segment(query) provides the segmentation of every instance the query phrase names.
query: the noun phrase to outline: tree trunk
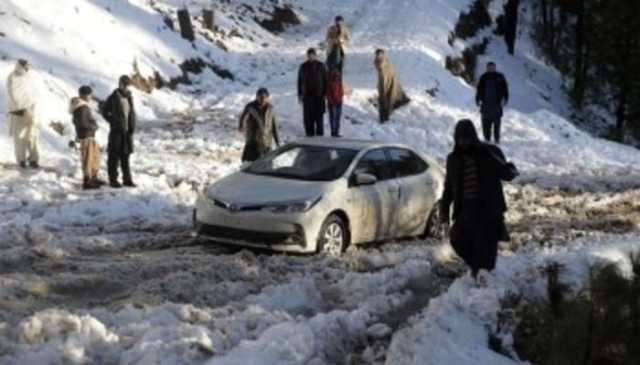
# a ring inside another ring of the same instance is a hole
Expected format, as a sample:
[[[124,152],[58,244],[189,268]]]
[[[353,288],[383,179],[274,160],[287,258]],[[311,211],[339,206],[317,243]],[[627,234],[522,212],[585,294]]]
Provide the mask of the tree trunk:
[[[215,30],[214,13],[214,11],[210,9],[203,9],[203,22],[204,28],[213,31]]]
[[[549,31],[548,10],[548,0],[541,0],[540,11],[541,9],[542,29],[542,34],[544,45],[547,46],[549,41]]]
[[[193,42],[195,40],[195,36],[191,20],[190,14],[187,8],[179,9],[177,13],[182,38],[186,39]]]
[[[626,115],[627,99],[627,90],[624,88],[622,88],[618,96],[618,100],[616,110],[616,129],[620,137],[624,136],[624,131]]]
[[[550,0],[549,13],[548,19],[549,23],[549,40],[548,44],[550,57],[554,63],[557,62],[556,53],[555,42],[556,36],[555,31],[556,33],[555,18],[555,0]]]
[[[520,0],[508,0],[504,7],[505,13],[504,21],[505,23],[505,39],[508,49],[508,51],[512,56],[514,53],[517,30],[519,1]]]
[[[577,0],[577,16],[575,32],[575,49],[574,72],[573,98],[575,103],[578,107],[581,107],[584,95],[584,56],[585,34],[585,0]]]

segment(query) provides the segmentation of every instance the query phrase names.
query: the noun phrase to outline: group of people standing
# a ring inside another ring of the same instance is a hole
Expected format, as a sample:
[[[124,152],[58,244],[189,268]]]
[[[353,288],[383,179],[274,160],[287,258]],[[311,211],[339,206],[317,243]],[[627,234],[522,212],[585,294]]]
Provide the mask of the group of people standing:
[[[8,110],[7,116],[10,134],[14,140],[15,156],[20,168],[39,168],[39,145],[40,119],[38,115],[39,92],[40,86],[32,71],[28,60],[19,59],[7,80]],[[136,124],[136,116],[132,94],[129,89],[131,82],[129,76],[124,75],[119,78],[119,86],[111,94],[104,103],[99,102],[102,115],[110,127],[107,149],[107,167],[110,187],[116,188],[136,186],[132,179],[129,161],[134,149],[133,136]],[[75,128],[76,138],[71,145],[79,149],[83,175],[83,189],[96,189],[107,183],[98,177],[101,158],[100,148],[95,138],[98,126],[92,110],[91,103],[96,100],[91,87],[83,84],[78,90],[78,95],[70,99],[69,110]],[[119,182],[119,171],[122,171],[122,183]]]
[[[324,136],[325,131],[324,117],[328,110],[329,117],[330,133],[332,137],[341,137],[340,132],[344,97],[349,92],[343,77],[346,58],[346,48],[352,38],[342,16],[337,16],[334,23],[328,28],[325,41],[327,57],[325,61],[321,61],[318,52],[315,48],[309,48],[306,53],[306,61],[299,66],[297,81],[297,93],[298,101],[303,110],[303,125],[306,137]],[[246,142],[241,161],[254,161],[269,151],[275,141],[278,145],[276,117],[269,99],[269,90],[262,88],[256,93],[256,99],[246,105],[240,117],[239,128],[245,135]],[[383,49],[375,50],[374,65],[378,73],[378,99],[379,119],[381,123],[388,122],[392,112],[410,102],[400,83],[395,71]]]
[[[110,95],[104,103],[100,103],[101,114],[110,126],[107,149],[107,168],[109,180],[109,184],[112,188],[131,187],[136,187],[131,175],[130,162],[130,156],[134,151],[134,142],[133,137],[136,126],[136,117],[132,93],[129,89],[131,82],[129,76],[124,75],[119,78],[119,85]],[[80,157],[83,174],[83,189],[97,189],[106,183],[97,176],[100,168],[101,155],[99,146],[95,138],[98,125],[91,108],[90,103],[96,99],[90,86],[84,85],[78,89],[78,96],[71,99],[69,109],[76,132],[76,139],[79,143]],[[119,182],[119,171],[122,171],[122,183]]]
[[[312,48],[307,50],[307,60],[299,67],[297,83],[297,90],[298,100],[303,109],[303,120],[306,137],[324,136],[324,115],[328,108],[331,133],[331,137],[340,137],[340,128],[342,113],[342,107],[345,90],[343,75],[346,54],[345,50],[351,38],[349,30],[342,16],[337,16],[333,25],[328,28],[326,38],[327,58],[324,63],[320,61],[316,49]]]

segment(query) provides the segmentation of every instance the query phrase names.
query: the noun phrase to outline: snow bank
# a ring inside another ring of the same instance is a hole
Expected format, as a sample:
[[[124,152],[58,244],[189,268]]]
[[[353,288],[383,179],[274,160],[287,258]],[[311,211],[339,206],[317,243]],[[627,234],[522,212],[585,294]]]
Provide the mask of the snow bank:
[[[620,236],[583,239],[571,243],[565,246],[546,249],[531,249],[527,252],[519,252],[515,255],[500,255],[494,275],[486,288],[478,288],[470,276],[466,276],[455,281],[445,294],[432,300],[425,311],[411,320],[408,327],[394,334],[387,358],[387,364],[401,365],[416,364],[454,364],[458,365],[473,364],[515,364],[519,362],[503,356],[490,350],[488,346],[488,332],[497,322],[497,313],[500,308],[500,300],[508,293],[522,294],[528,297],[546,297],[546,281],[541,270],[552,262],[562,264],[561,280],[575,290],[582,288],[588,280],[590,267],[607,263],[617,264],[625,273],[630,271],[629,253],[640,252],[639,235]]]

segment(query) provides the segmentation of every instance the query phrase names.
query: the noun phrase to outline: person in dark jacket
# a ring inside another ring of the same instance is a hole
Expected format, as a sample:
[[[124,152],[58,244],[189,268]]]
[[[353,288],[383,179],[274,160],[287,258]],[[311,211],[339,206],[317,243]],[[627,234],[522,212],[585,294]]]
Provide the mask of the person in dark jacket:
[[[265,88],[261,88],[257,91],[255,100],[246,105],[239,121],[239,130],[245,133],[245,145],[242,157],[242,162],[254,161],[271,151],[274,140],[277,147],[279,145],[278,128],[275,114],[272,106],[269,102],[269,91]]]
[[[327,70],[325,64],[318,60],[316,50],[312,48],[307,51],[308,60],[300,66],[298,76],[298,98],[303,107],[305,132],[308,137],[319,136],[324,136],[324,115],[326,107],[325,102],[325,98],[327,90]]]
[[[454,133],[455,146],[453,152],[447,157],[445,185],[440,208],[444,223],[448,225],[451,204],[453,203],[453,224],[450,237],[452,247],[471,269],[471,273],[480,285],[486,284],[489,273],[495,266],[497,255],[498,241],[508,241],[509,237],[504,221],[504,214],[507,208],[503,191],[502,181],[511,181],[519,174],[513,163],[507,163],[503,153],[497,146],[480,142],[473,124],[469,119],[458,121]]]
[[[119,166],[122,170],[123,180],[123,186],[135,187],[130,170],[130,156],[134,151],[133,135],[136,127],[136,117],[132,94],[129,90],[131,82],[129,76],[124,75],[119,78],[119,87],[113,91],[104,104],[102,113],[106,121],[110,124],[110,128],[108,144],[108,169],[110,185],[115,188],[123,187],[118,180],[118,172]]]
[[[98,128],[98,125],[94,117],[89,104],[94,96],[91,87],[85,85],[79,88],[79,96],[71,99],[70,103],[69,112],[72,114],[73,122],[76,132],[76,139],[80,144],[80,156],[82,165],[83,177],[83,190],[98,189],[104,182],[98,178],[100,162],[100,150],[95,138],[95,134]]]
[[[503,74],[496,71],[496,65],[492,62],[488,62],[486,71],[481,77],[477,86],[476,103],[481,109],[483,133],[486,141],[491,141],[492,127],[495,144],[500,144],[501,119],[503,115],[503,108],[508,103],[509,97],[509,93],[508,84]]]
[[[337,69],[333,69],[330,73],[328,84],[327,97],[327,101],[329,112],[329,117],[332,137],[340,137],[340,128],[344,94],[344,90],[342,76],[341,72]]]

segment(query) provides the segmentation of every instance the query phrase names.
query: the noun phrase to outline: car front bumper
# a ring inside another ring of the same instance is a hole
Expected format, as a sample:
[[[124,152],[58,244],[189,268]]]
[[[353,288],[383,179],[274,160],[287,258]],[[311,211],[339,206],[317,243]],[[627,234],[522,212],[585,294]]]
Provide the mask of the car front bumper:
[[[315,240],[311,237],[317,237],[317,233],[312,233],[320,229],[313,222],[312,215],[307,213],[291,214],[278,214],[259,211],[247,211],[233,212],[215,205],[205,197],[201,196],[198,200],[193,215],[195,233],[200,237],[228,244],[259,248],[265,248],[280,251],[303,253],[315,252]]]

